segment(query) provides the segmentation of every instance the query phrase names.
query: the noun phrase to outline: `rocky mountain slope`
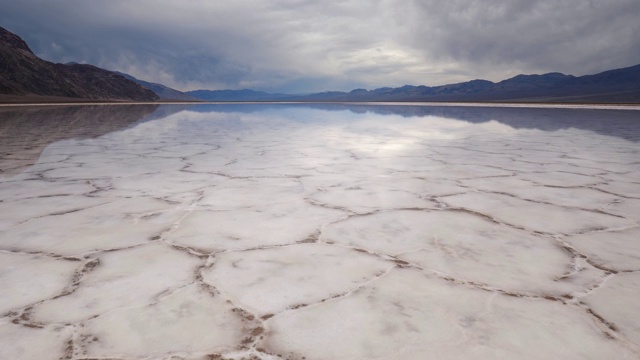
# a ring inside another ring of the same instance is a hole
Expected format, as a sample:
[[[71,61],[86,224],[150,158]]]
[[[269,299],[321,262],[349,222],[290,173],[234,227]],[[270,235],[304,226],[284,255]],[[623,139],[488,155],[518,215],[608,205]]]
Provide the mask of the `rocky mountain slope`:
[[[20,37],[0,27],[0,94],[11,95],[30,95],[53,96],[102,100],[122,100],[145,101],[157,100],[158,96],[152,91],[115,73],[91,65],[81,64],[55,64],[44,60],[37,57]]]

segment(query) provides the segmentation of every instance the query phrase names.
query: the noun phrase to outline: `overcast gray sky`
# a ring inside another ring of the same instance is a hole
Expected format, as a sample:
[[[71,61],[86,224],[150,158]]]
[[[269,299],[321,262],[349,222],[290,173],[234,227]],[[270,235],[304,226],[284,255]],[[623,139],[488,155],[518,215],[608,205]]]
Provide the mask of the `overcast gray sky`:
[[[522,73],[530,74],[557,71],[579,76],[640,63],[640,0],[477,0],[228,0],[0,0],[0,25],[24,38],[37,55],[54,62],[86,62],[108,69],[126,72],[144,80],[163,83],[181,90],[240,88],[287,92],[308,92],[405,85],[438,85],[480,78],[497,81]]]

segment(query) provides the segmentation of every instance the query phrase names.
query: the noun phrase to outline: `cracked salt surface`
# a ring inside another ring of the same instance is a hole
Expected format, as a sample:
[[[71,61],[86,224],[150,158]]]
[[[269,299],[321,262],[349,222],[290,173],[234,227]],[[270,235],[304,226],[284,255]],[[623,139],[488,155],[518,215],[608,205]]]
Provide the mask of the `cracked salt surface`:
[[[453,359],[640,359],[640,159],[640,117],[637,110],[428,106],[336,105],[281,105],[168,105],[157,108],[108,107],[118,124],[91,134],[94,123],[87,116],[102,107],[56,108],[56,126],[83,138],[56,136],[52,144],[47,121],[28,122],[52,114],[47,108],[8,112],[0,118],[0,359]],[[15,124],[29,131],[28,143],[16,136]]]

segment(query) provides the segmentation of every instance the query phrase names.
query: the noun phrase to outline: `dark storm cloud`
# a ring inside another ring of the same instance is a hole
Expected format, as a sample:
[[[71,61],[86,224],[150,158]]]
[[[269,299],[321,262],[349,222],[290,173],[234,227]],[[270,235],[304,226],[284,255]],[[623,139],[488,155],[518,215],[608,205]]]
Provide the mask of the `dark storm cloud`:
[[[346,1],[294,0],[265,1],[259,0],[220,1],[188,0],[178,2],[165,0],[109,1],[87,0],[1,0],[0,24],[24,37],[37,54],[52,61],[63,62],[71,61],[92,63],[107,68],[127,72],[142,79],[159,82],[182,89],[207,88],[253,88],[274,91],[315,91],[361,87],[396,86],[409,83],[432,85],[478,78],[497,80],[520,73],[535,73],[557,71],[579,75],[640,63],[640,26],[636,15],[640,13],[640,2],[636,0],[587,1],[583,0],[440,1],[436,0],[350,0]]]

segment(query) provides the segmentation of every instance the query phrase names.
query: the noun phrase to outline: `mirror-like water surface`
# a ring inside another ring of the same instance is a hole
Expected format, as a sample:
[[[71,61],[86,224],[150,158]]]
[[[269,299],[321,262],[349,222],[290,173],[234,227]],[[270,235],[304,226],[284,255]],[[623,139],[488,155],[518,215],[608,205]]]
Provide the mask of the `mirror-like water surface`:
[[[637,359],[640,355],[640,147],[639,111],[397,106],[295,105],[128,106],[0,108],[0,358],[51,358],[312,359]]]

